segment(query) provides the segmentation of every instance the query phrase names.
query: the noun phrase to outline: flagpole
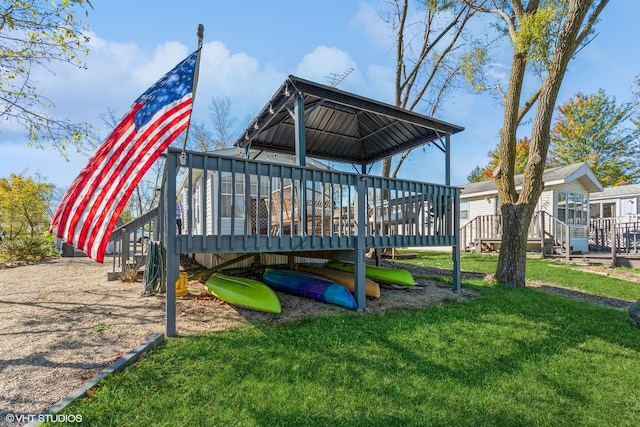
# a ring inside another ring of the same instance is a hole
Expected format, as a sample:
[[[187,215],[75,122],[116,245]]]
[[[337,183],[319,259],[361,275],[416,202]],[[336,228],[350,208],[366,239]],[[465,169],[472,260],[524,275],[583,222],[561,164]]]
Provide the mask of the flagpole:
[[[198,51],[196,59],[192,89],[192,102],[195,102],[196,89],[198,80],[201,53],[203,42],[203,38],[204,28],[203,24],[199,24],[197,32],[198,42]],[[186,146],[189,134],[190,125],[185,132],[185,136],[182,151],[180,155],[180,164],[185,167],[186,163]]]

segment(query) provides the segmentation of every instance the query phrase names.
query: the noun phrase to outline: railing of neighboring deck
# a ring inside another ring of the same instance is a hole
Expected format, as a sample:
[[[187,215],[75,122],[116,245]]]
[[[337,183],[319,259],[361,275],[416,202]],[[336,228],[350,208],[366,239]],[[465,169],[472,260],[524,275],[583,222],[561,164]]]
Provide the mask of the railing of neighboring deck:
[[[589,249],[593,251],[608,252],[613,251],[619,253],[625,253],[638,254],[640,249],[640,215],[611,218],[591,218],[589,224]]]

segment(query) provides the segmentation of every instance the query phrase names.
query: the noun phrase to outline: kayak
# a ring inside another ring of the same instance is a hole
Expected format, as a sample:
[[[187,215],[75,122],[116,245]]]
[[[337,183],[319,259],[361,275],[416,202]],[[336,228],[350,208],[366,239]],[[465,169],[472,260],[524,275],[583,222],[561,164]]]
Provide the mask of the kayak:
[[[412,275],[407,270],[393,268],[373,266],[367,265],[365,269],[365,276],[378,282],[397,285],[410,286],[415,286],[416,284]],[[355,266],[353,263],[337,261],[330,261],[324,265],[324,267],[353,273],[355,270]]]
[[[259,281],[247,278],[226,275],[219,273],[214,273],[206,282],[204,286],[209,293],[221,300],[230,304],[239,305],[251,308],[255,310],[271,313],[281,313],[281,305],[278,297],[274,291],[267,285]]]
[[[338,283],[344,286],[353,293],[355,292],[355,278],[353,273],[327,268],[320,266],[315,266],[307,264],[297,264],[295,268],[297,270],[317,275]],[[368,278],[365,278],[365,294],[370,297],[379,298],[380,296],[380,288],[378,283]]]
[[[356,301],[350,291],[342,285],[312,274],[293,270],[285,270],[266,268],[264,274],[263,279],[266,284],[274,289],[323,302],[335,304],[350,309],[357,309]]]

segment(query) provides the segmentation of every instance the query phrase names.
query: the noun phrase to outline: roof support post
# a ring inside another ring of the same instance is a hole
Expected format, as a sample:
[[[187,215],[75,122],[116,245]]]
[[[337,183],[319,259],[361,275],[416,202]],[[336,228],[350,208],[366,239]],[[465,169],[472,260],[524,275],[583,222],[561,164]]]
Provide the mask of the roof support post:
[[[296,162],[298,166],[305,167],[306,165],[306,151],[305,128],[304,95],[297,90],[294,97],[294,112],[293,117],[295,125],[295,144]],[[297,190],[299,207],[307,207],[306,192],[306,184],[303,180],[299,185]],[[302,235],[306,234],[307,214],[307,209],[301,208],[303,209],[298,209],[299,221],[300,219],[299,233]]]
[[[367,189],[366,182],[366,164],[362,164],[362,174],[356,182],[357,209],[356,216],[358,226],[356,244],[355,250],[356,256],[354,271],[355,275],[354,293],[358,310],[363,310],[366,305],[366,263],[365,259],[366,249],[366,211],[367,213],[366,196]]]
[[[306,166],[306,151],[305,128],[304,95],[299,91],[295,93],[294,104],[295,139],[295,149],[297,165],[302,167]]]
[[[167,177],[164,202],[166,209],[164,213],[164,219],[166,219],[165,236],[164,235],[166,253],[166,336],[171,337],[176,335],[176,288],[175,284],[178,279],[179,267],[176,232],[177,226],[175,218],[176,206],[176,190],[177,160],[177,153],[169,151],[167,155],[166,165],[167,169],[166,177]]]
[[[450,145],[450,136],[448,133],[445,137],[445,158],[446,162],[445,169],[445,185],[450,186],[451,184],[451,178],[450,180],[451,173],[450,166],[451,162]]]

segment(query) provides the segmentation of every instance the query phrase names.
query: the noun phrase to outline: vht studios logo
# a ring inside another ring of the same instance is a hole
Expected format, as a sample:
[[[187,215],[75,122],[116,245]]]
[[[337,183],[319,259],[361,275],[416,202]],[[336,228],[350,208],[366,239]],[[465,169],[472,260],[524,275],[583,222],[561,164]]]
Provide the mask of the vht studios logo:
[[[40,423],[48,422],[51,423],[82,423],[82,415],[77,415],[71,414],[67,415],[63,414],[42,414],[38,415],[22,414],[7,414],[4,419],[9,423],[17,423],[24,424],[28,423],[32,421],[37,421]]]

